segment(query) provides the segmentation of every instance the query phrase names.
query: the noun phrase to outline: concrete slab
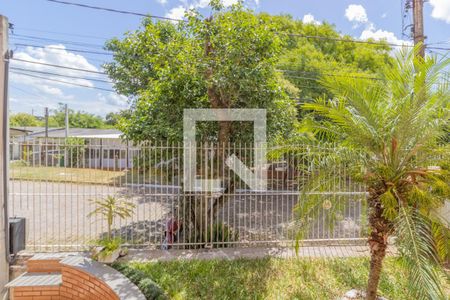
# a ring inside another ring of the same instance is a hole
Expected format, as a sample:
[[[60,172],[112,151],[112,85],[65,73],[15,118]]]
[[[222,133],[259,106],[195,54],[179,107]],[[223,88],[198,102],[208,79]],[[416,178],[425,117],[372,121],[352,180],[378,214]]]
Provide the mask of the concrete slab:
[[[119,259],[119,261],[137,261],[141,262],[150,261],[192,260],[190,259],[198,260],[225,259],[231,260],[234,259],[245,258],[252,259],[268,257],[287,258],[293,258],[297,257],[304,258],[334,258],[357,257],[367,257],[370,255],[368,246],[354,245],[349,246],[335,246],[313,247],[301,247],[297,254],[293,248],[269,247],[238,248],[203,249],[189,250],[129,250],[128,255]],[[387,255],[395,255],[396,251],[394,247],[390,246]]]
[[[18,287],[27,287],[48,286],[58,286],[62,284],[62,275],[59,273],[26,273],[5,285],[9,288]]]

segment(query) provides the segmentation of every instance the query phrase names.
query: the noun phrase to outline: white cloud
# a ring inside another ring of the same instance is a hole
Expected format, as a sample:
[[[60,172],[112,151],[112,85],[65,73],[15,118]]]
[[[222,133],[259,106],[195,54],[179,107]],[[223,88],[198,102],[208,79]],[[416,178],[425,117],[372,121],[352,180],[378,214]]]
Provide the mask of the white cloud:
[[[445,21],[446,23],[450,23],[450,1],[448,0],[430,0],[429,2],[430,4],[433,8],[431,15],[433,18]]]
[[[226,7],[231,6],[238,3],[238,0],[222,0],[223,5]]]
[[[404,40],[397,38],[393,32],[388,31],[380,29],[377,29],[373,23],[369,21],[365,8],[362,5],[352,4],[346,8],[345,12],[345,16],[349,21],[354,23],[354,28],[358,27],[358,26],[363,24],[365,28],[360,35],[360,39],[363,40],[371,39],[378,40],[384,40],[391,44],[408,45],[412,43]],[[382,18],[386,17],[388,13],[383,13]]]
[[[34,62],[36,63],[31,63],[14,60],[11,64],[12,67],[16,67],[33,71],[45,72],[77,77],[84,77],[89,74],[89,77],[98,77],[98,74],[81,72],[74,70],[58,68],[44,65],[38,63],[64,66],[98,72],[98,68],[91,64],[90,64],[84,56],[67,51],[64,45],[58,44],[56,45],[48,45],[43,48],[27,47],[22,51],[18,51],[14,53],[14,58]],[[22,83],[26,82],[32,85],[36,85],[38,89],[42,85],[47,85],[52,81],[52,85],[56,85],[70,87],[75,87],[70,85],[59,82],[46,80],[37,78],[38,77],[43,77],[59,81],[68,81],[68,82],[92,87],[94,84],[90,80],[74,78],[70,78],[70,79],[55,75],[33,72],[25,72],[36,77],[15,74],[11,79]],[[25,71],[18,71],[23,73]]]
[[[165,16],[168,18],[179,20],[177,19],[183,19],[184,15],[186,11],[186,10],[182,5],[175,7],[170,10]]]
[[[312,24],[317,25],[321,24],[321,22],[316,20],[315,19],[313,15],[311,14],[306,14],[305,16],[304,14],[302,21],[304,22],[302,23],[308,24]]]
[[[382,14],[381,17],[382,19],[383,17],[383,19],[387,17],[388,14],[386,12]]]
[[[50,96],[58,97],[56,98],[59,100],[66,100],[73,99],[73,96],[71,95],[65,95],[63,91],[59,88],[54,87],[46,85],[40,85],[36,84],[35,87],[38,90]]]
[[[156,1],[163,5],[167,3],[167,0],[158,0]]]
[[[107,98],[106,96],[106,103],[110,104],[111,105],[125,107],[127,106],[127,102],[128,100],[125,96],[111,93],[109,93]]]
[[[360,39],[365,40],[371,38],[375,40],[384,40],[388,42],[388,43],[397,44],[402,44],[409,45],[412,43],[409,41],[402,40],[397,38],[393,32],[391,32],[379,29],[377,30],[372,26],[363,31],[361,34]]]
[[[368,19],[367,14],[365,9],[362,5],[352,4],[346,8],[345,12],[345,16],[350,22],[361,23],[367,23]]]

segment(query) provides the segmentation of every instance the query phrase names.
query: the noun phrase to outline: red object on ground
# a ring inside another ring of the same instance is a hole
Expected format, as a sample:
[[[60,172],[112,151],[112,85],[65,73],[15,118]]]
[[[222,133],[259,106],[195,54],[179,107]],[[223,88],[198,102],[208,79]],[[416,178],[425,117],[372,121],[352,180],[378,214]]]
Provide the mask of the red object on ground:
[[[177,219],[171,218],[166,222],[166,230],[165,232],[167,245],[172,245],[174,241],[177,231],[179,227]]]

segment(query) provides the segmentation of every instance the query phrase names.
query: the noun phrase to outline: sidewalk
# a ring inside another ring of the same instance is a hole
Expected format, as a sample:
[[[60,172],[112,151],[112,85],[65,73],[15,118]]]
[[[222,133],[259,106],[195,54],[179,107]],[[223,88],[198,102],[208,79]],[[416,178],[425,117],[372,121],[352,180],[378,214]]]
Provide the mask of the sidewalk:
[[[185,250],[130,250],[127,256],[120,259],[122,262],[136,261],[142,262],[151,261],[189,260],[192,259],[202,260],[215,259],[225,259],[229,260],[243,258],[261,258],[266,257],[289,258],[296,257],[295,249],[291,248],[271,247],[250,247],[248,248],[231,248],[209,249]],[[353,245],[351,246],[325,246],[303,247],[299,249],[298,257],[311,258],[334,258],[357,257],[369,257],[369,249],[367,246]],[[387,256],[395,255],[395,249],[389,246]]]

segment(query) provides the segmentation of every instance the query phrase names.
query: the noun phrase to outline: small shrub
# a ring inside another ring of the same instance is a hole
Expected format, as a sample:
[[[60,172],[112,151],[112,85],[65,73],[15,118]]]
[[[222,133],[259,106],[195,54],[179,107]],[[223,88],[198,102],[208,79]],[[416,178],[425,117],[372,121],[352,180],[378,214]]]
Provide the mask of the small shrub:
[[[211,226],[208,226],[207,230],[202,234],[197,233],[193,235],[189,242],[193,242],[199,243],[203,244],[199,247],[203,247],[207,244],[212,244],[212,248],[225,248],[233,246],[230,242],[235,242],[239,240],[239,236],[238,232],[236,232],[229,226],[223,223],[216,223]]]
[[[125,276],[133,283],[137,286],[148,300],[167,300],[169,299],[162,288],[150,278],[141,270],[132,268],[127,265],[121,264],[113,264],[112,266],[118,271],[122,273]]]
[[[11,161],[10,164],[11,167],[24,167],[29,166],[29,163],[26,161],[22,159],[22,160]]]
[[[116,250],[120,248],[122,241],[120,238],[116,238],[112,239],[104,239],[97,241],[98,245],[103,247],[103,248],[100,252],[96,253],[93,255],[93,259],[98,260],[98,257],[103,258],[111,254]]]
[[[149,278],[145,278],[139,282],[138,287],[147,299],[164,300],[168,299],[164,292],[159,285]]]

